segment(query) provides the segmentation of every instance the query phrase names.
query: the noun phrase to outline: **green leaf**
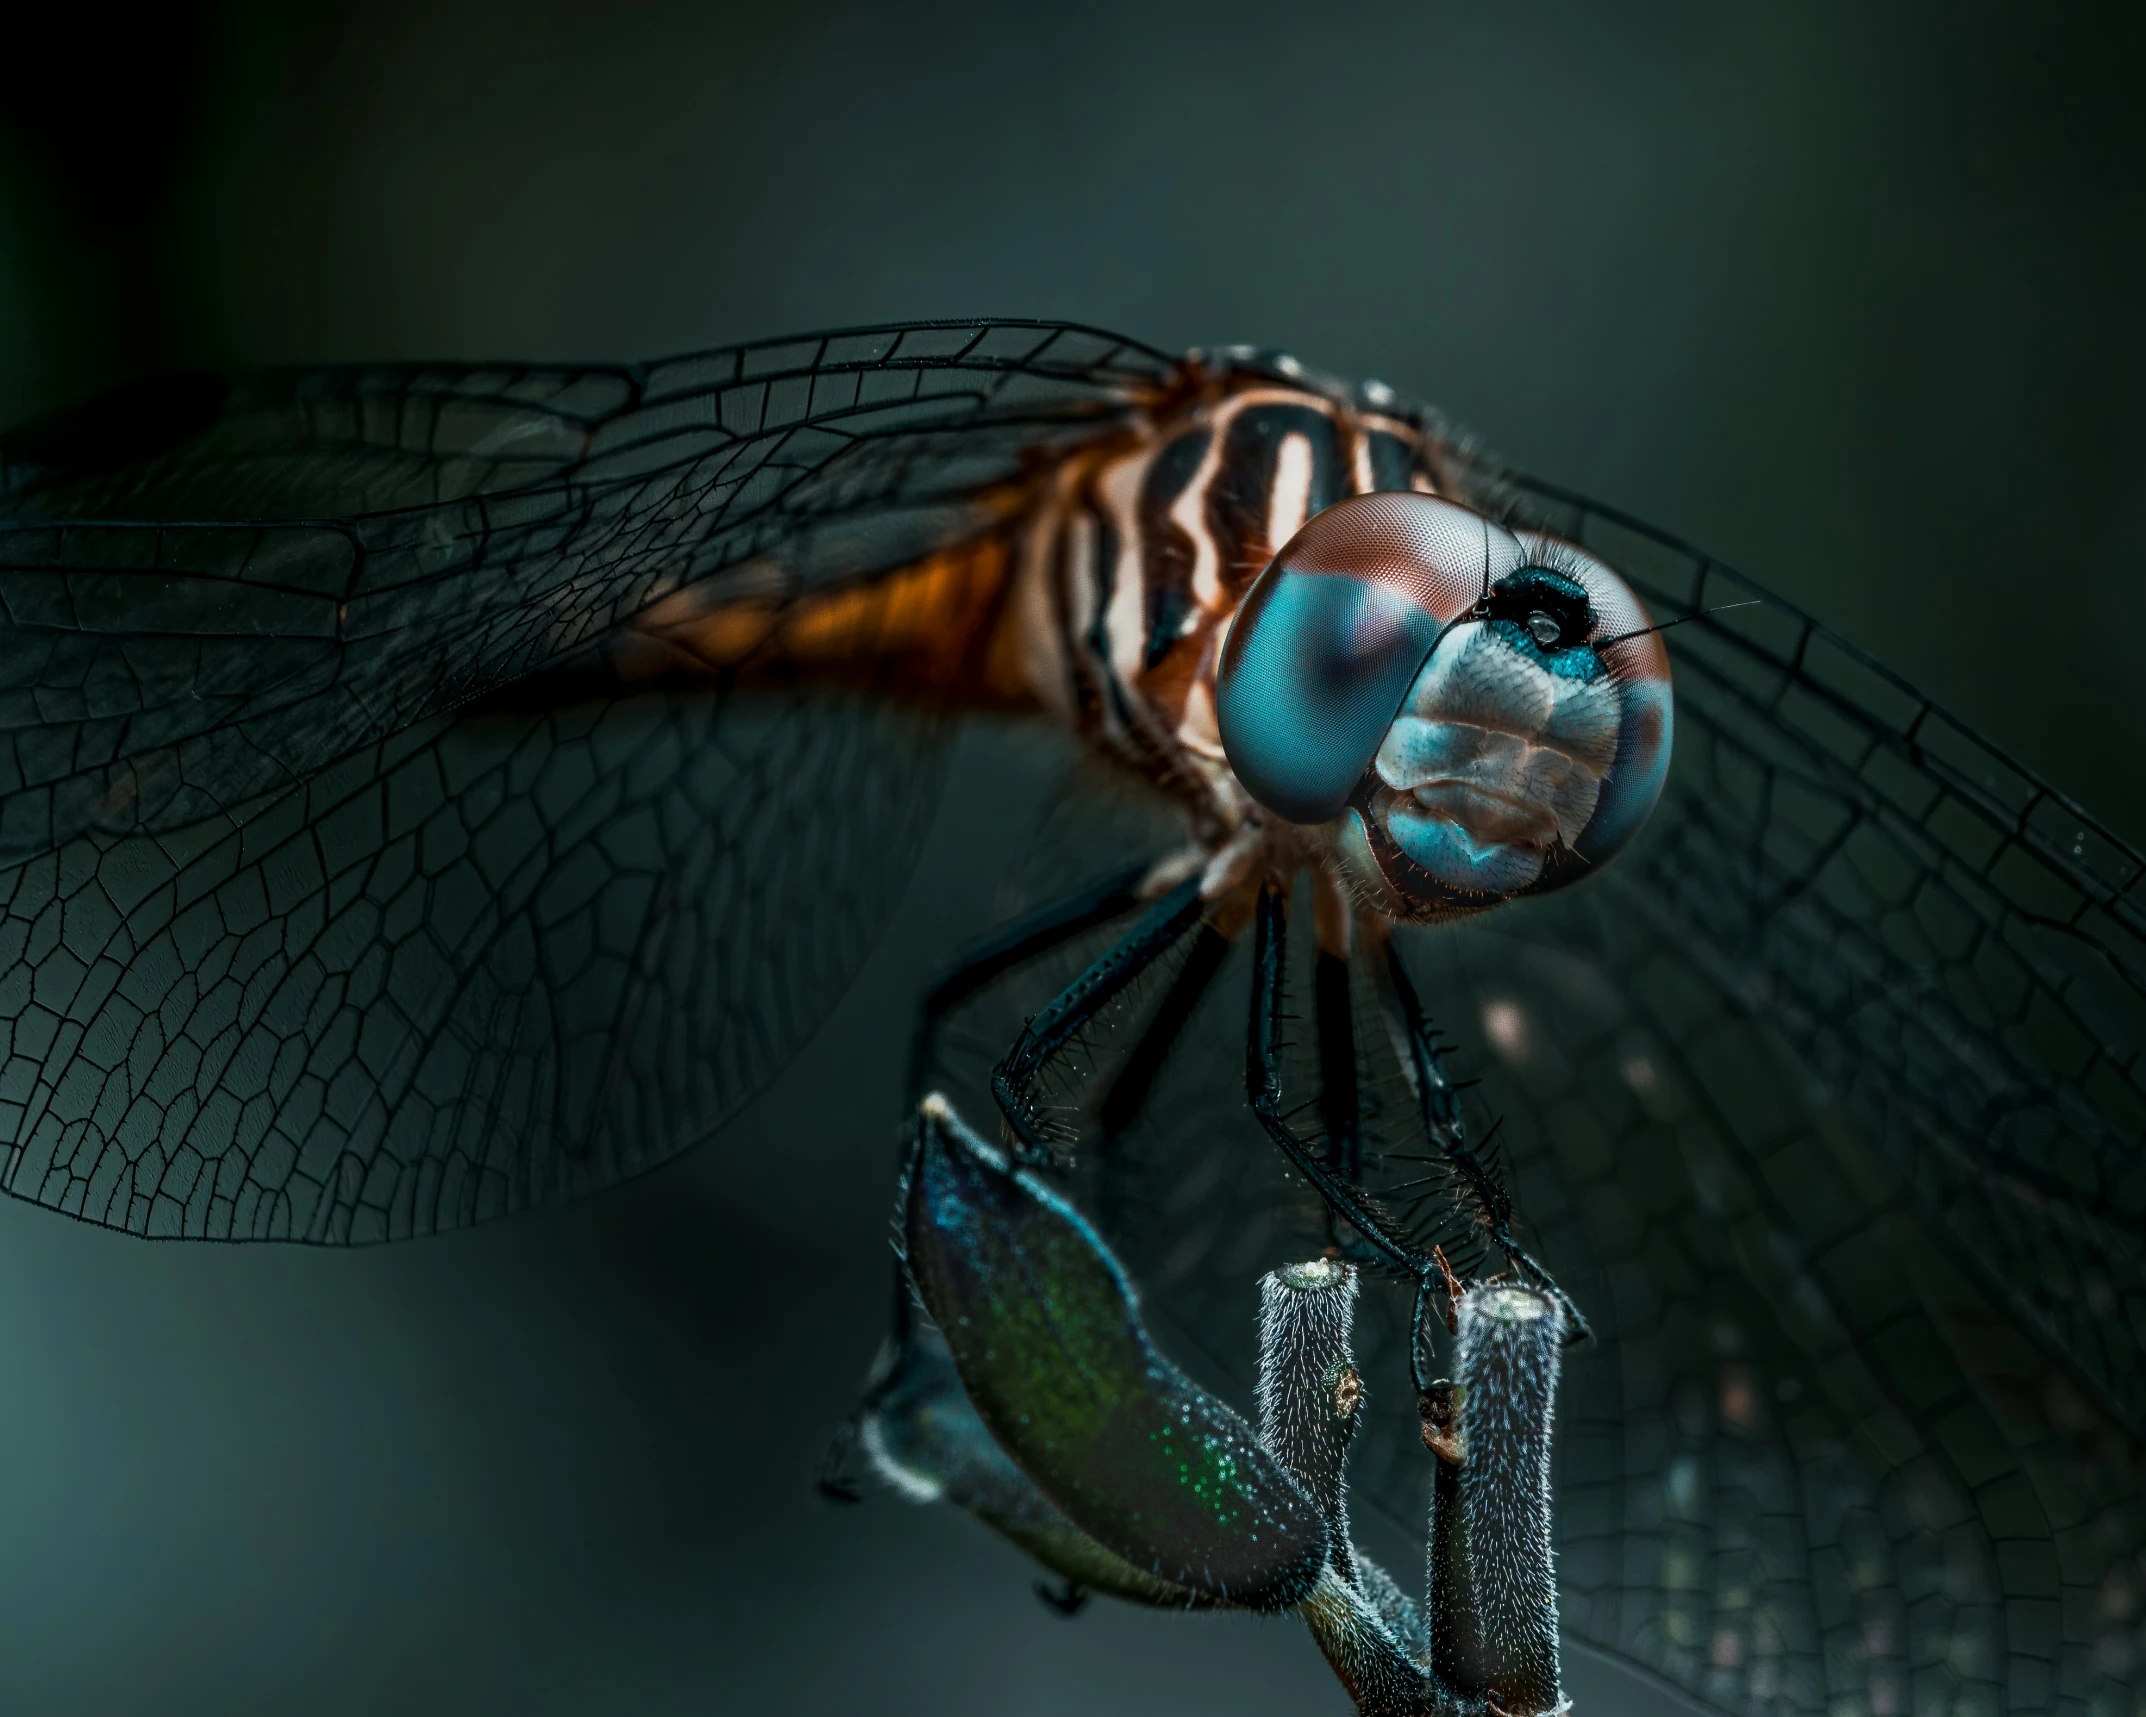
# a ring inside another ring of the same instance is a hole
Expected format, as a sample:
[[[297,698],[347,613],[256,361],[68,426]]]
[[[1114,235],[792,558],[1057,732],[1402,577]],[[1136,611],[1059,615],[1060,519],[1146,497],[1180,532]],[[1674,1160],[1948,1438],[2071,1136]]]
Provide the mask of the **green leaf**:
[[[1263,1610],[1289,1607],[1310,1592],[1327,1557],[1327,1525],[1318,1510],[1237,1414],[1186,1378],[1149,1341],[1124,1271],[1085,1220],[1035,1176],[1019,1171],[962,1125],[945,1101],[932,1097],[920,1109],[905,1212],[908,1264],[920,1294],[947,1341],[967,1394],[999,1445],[1077,1528],[1138,1568],[1209,1597]]]
[[[1148,1606],[1182,1609],[1214,1608],[1219,1600],[1158,1578],[1108,1550],[1074,1526],[1004,1453],[974,1410],[940,1333],[919,1316],[912,1320],[895,1367],[860,1414],[859,1430],[867,1454],[881,1477],[914,1502],[950,1502],[977,1517],[1049,1569],[1090,1590]]]

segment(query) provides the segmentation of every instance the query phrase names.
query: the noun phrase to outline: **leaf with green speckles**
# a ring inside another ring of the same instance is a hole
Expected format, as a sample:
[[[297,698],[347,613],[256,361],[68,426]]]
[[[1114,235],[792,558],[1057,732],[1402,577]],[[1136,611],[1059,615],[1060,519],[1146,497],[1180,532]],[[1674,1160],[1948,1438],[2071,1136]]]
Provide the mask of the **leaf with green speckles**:
[[[939,1331],[921,1318],[911,1320],[895,1367],[874,1391],[859,1417],[861,1443],[878,1476],[913,1501],[943,1501],[961,1507],[1021,1548],[1048,1569],[1087,1590],[1158,1608],[1213,1609],[1220,1600],[1165,1581],[1112,1553],[1073,1526],[1012,1462],[977,1416]]]
[[[973,1136],[943,1102],[927,1101],[920,1113],[904,1218],[909,1268],[927,1308],[943,1332],[971,1401],[999,1444],[1068,1519],[1109,1550],[1164,1580],[1249,1608],[1282,1609],[1306,1596],[1327,1557],[1327,1525],[1315,1506],[1237,1414],[1184,1376],[1154,1348],[1139,1318],[1132,1286],[1099,1237],[1063,1199]]]

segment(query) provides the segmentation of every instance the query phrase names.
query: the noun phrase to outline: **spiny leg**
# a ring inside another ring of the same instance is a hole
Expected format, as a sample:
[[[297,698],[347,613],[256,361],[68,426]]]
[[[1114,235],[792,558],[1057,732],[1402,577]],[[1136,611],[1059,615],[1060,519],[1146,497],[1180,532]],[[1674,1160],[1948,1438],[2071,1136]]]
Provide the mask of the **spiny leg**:
[[[1143,863],[1003,925],[973,947],[930,989],[918,1010],[908,1074],[908,1112],[913,1116],[929,1082],[946,1018],[966,1000],[1018,968],[1044,956],[1083,933],[1134,910],[1141,902],[1139,887],[1151,867]],[[860,1417],[902,1367],[911,1334],[913,1307],[908,1282],[898,1264],[893,1273],[890,1329],[867,1378],[863,1403],[839,1426],[820,1462],[814,1485],[823,1499],[843,1503],[860,1502],[863,1494],[851,1473],[856,1459]]]
[[[1485,1233],[1518,1274],[1560,1302],[1573,1340],[1585,1339],[1592,1333],[1583,1316],[1548,1271],[1519,1244],[1511,1231],[1511,1196],[1478,1148],[1470,1143],[1457,1085],[1449,1075],[1434,1031],[1397,948],[1389,939],[1381,972],[1380,1000],[1391,1012],[1408,1049],[1423,1129],[1428,1140],[1452,1171],[1468,1184]]]
[[[1190,950],[1171,987],[1145,1026],[1098,1108],[1098,1119],[1105,1141],[1119,1137],[1133,1125],[1193,1012],[1211,985],[1231,947],[1229,939],[1204,919],[1191,933]]]
[[[1327,1159],[1328,1154],[1292,1128],[1285,1112],[1282,1089],[1282,1024],[1285,1004],[1287,899],[1282,890],[1271,882],[1261,889],[1255,912],[1251,1012],[1247,1043],[1246,1084],[1248,1099],[1263,1129],[1336,1215],[1351,1225],[1384,1263],[1420,1278],[1429,1262],[1356,1182],[1342,1176]]]
[[[1330,1213],[1348,1223],[1379,1259],[1417,1283],[1411,1333],[1411,1362],[1419,1392],[1431,1383],[1422,1363],[1423,1332],[1433,1299],[1433,1284],[1445,1278],[1437,1256],[1422,1246],[1355,1180],[1338,1172],[1324,1152],[1290,1126],[1283,1097],[1282,1038],[1286,985],[1287,897],[1271,882],[1261,890],[1255,914],[1253,992],[1247,1051],[1247,1096],[1264,1130],[1324,1201]],[[1412,986],[1389,949],[1387,973],[1410,1042],[1426,1129],[1455,1169],[1498,1200],[1485,1211],[1491,1237],[1515,1269],[1560,1301],[1578,1334],[1586,1331],[1577,1311],[1548,1274],[1511,1238],[1504,1190],[1466,1143],[1457,1090],[1446,1073]]]
[[[1132,929],[1069,984],[1052,1003],[1032,1019],[992,1076],[993,1094],[1017,1142],[1019,1154],[1032,1161],[1049,1161],[1054,1153],[1034,1103],[1037,1084],[1059,1053],[1121,993],[1201,921],[1204,908],[1199,877],[1193,876],[1162,897]]]
[[[930,990],[920,1008],[912,1046],[908,1098],[911,1111],[924,1096],[946,1017],[960,1004],[1014,970],[1057,949],[1072,938],[1130,912],[1141,904],[1140,885],[1151,867],[1143,864],[1005,924],[976,946]]]
[[[1321,946],[1315,956],[1314,1013],[1319,1066],[1318,1109],[1329,1165],[1346,1180],[1360,1183],[1362,1176],[1362,1138],[1358,1056],[1354,1025],[1350,957]],[[1329,1243],[1338,1244],[1334,1212],[1328,1210]]]

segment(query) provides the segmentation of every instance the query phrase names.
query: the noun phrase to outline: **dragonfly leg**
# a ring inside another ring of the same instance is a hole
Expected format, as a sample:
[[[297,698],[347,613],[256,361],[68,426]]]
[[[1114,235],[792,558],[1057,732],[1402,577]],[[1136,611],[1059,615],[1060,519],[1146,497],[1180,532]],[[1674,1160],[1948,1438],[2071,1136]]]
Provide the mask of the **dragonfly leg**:
[[[914,1116],[935,1065],[940,1034],[947,1017],[965,1001],[1020,966],[1045,955],[1080,934],[1130,912],[1141,904],[1140,886],[1154,867],[1145,863],[1014,921],[976,946],[930,990],[920,1007],[911,1052],[909,1112]],[[894,1272],[890,1327],[868,1377],[863,1404],[839,1426],[822,1460],[815,1484],[820,1495],[833,1502],[855,1502],[864,1494],[856,1476],[861,1419],[881,1392],[913,1362],[915,1308],[908,1280],[899,1265]],[[1176,1009],[1170,1040],[1196,1003],[1206,980],[1191,986],[1186,982],[1207,952],[1204,940],[1149,1028],[1149,1038],[1164,1015]],[[1131,1062],[1118,1081],[1128,1092],[1122,1104],[1128,1121],[1170,1046],[1161,1042],[1137,1089],[1126,1085]],[[1204,964],[1209,979],[1228,945],[1216,934],[1220,946]]]
[[[1199,877],[1189,878],[1160,899],[1121,940],[1097,959],[1029,1023],[992,1076],[993,1093],[1016,1139],[1019,1153],[1033,1161],[1050,1161],[1053,1143],[1035,1102],[1037,1084],[1053,1060],[1110,1002],[1200,922],[1204,908]]]
[[[909,1079],[909,1109],[913,1112],[930,1080],[940,1034],[947,1016],[959,1005],[1011,971],[1054,950],[1076,936],[1135,909],[1141,902],[1139,888],[1152,866],[1141,865],[1013,921],[974,947],[929,991],[920,1008],[912,1046]]]
[[[1386,1210],[1367,1195],[1360,1181],[1340,1171],[1332,1151],[1297,1133],[1289,1122],[1282,1081],[1282,1024],[1285,1009],[1287,896],[1271,883],[1261,890],[1254,921],[1254,972],[1246,1068],[1247,1096],[1262,1128],[1325,1203],[1329,1217],[1353,1228],[1377,1260],[1416,1280],[1410,1344],[1411,1369],[1419,1394],[1432,1383],[1423,1363],[1425,1323],[1433,1301],[1433,1285],[1443,1280],[1437,1257],[1417,1244]],[[1356,1090],[1353,1079],[1342,1086],[1352,1097]]]
[[[1395,944],[1387,941],[1380,1000],[1394,1013],[1399,1035],[1407,1044],[1425,1137],[1470,1189],[1483,1230],[1518,1275],[1557,1300],[1564,1311],[1573,1339],[1584,1339],[1592,1333],[1578,1308],[1511,1233],[1511,1195],[1469,1139],[1457,1087],[1449,1075],[1435,1033]],[[1442,1257],[1435,1260],[1442,1276],[1446,1273]]]
[[[1254,919],[1254,970],[1246,1070],[1247,1097],[1262,1128],[1323,1199],[1331,1212],[1353,1227],[1384,1263],[1419,1277],[1432,1266],[1378,1206],[1330,1160],[1331,1152],[1290,1126],[1282,1091],[1282,1029],[1285,1001],[1287,899],[1281,888],[1270,883],[1261,890]]]
[[[1172,986],[1145,1026],[1098,1108],[1098,1117],[1105,1141],[1125,1133],[1137,1118],[1182,1031],[1216,976],[1231,946],[1230,940],[1204,918],[1192,932],[1192,946]]]
[[[920,1006],[913,1036],[908,1079],[907,1113],[913,1116],[924,1096],[936,1064],[941,1033],[948,1016],[964,1002],[1019,967],[1049,953],[1080,934],[1130,912],[1141,904],[1140,886],[1154,867],[1144,863],[1029,913],[1001,927],[973,947],[931,989]],[[895,1284],[894,1338],[897,1343],[904,1337],[910,1310],[907,1283],[897,1268]]]
[[[1359,1181],[1363,1172],[1358,1058],[1353,1016],[1349,957],[1321,948],[1315,959],[1314,1005],[1320,1074],[1319,1110],[1330,1165],[1350,1181]]]

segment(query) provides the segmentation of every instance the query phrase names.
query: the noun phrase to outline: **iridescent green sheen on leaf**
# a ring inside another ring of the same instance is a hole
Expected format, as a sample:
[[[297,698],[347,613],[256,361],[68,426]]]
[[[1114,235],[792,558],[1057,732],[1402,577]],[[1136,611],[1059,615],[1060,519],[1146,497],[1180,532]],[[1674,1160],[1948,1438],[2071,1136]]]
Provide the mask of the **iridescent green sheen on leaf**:
[[[946,1338],[969,1398],[1001,1447],[1080,1530],[1136,1566],[1194,1591],[1255,1608],[1286,1608],[1310,1591],[1326,1555],[1327,1528],[1317,1509],[1236,1413],[1190,1381],[1153,1347],[1140,1321],[1131,1284],[1093,1229],[1053,1191],[969,1133],[945,1105],[928,1101],[920,1113],[905,1215],[909,1269],[926,1306]]]

